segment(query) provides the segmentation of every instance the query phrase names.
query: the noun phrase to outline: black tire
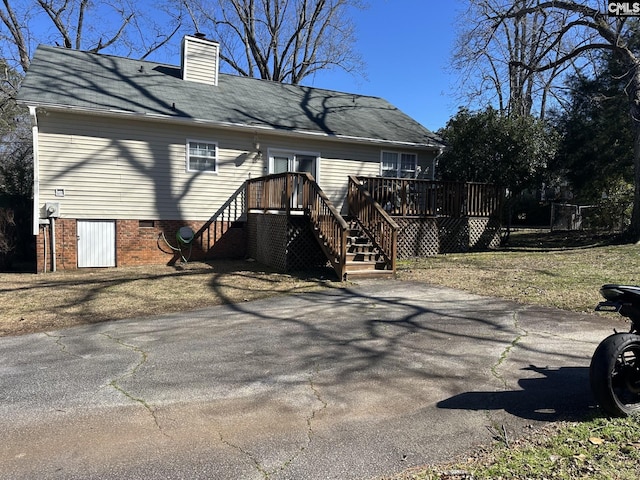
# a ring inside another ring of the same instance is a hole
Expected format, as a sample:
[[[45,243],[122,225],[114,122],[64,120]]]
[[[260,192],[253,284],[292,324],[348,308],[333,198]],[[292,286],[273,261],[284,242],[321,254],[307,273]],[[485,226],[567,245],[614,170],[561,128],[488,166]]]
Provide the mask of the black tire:
[[[623,417],[640,412],[640,335],[628,333],[610,335],[600,343],[593,355],[590,367],[590,378],[591,388],[595,398],[602,409],[612,416]]]

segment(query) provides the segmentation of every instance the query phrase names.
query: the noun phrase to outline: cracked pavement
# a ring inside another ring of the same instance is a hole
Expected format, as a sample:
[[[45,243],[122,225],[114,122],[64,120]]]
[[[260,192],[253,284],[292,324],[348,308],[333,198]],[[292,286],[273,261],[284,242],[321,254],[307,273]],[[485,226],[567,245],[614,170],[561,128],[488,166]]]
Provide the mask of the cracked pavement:
[[[450,461],[494,439],[509,440],[527,434],[532,427],[550,422],[583,418],[595,407],[588,386],[588,362],[597,344],[615,328],[626,328],[616,316],[602,317],[518,304],[444,288],[396,281],[364,281],[352,286],[157,317],[97,324],[41,334],[0,338],[0,419],[2,430],[0,479],[182,478],[199,479],[372,479],[418,465]]]

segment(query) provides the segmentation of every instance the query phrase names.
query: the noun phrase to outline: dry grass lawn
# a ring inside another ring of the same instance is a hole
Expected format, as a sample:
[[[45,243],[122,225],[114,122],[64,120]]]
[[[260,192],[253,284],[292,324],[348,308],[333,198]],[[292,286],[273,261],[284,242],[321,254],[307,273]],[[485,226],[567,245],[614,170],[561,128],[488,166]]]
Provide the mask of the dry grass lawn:
[[[288,294],[326,287],[332,283],[324,278],[335,279],[330,270],[310,272],[302,277],[276,273],[255,262],[241,261],[220,261],[211,263],[195,262],[175,267],[157,266],[111,269],[85,269],[42,274],[0,273],[0,336],[39,332],[92,323],[190,310],[227,303],[236,303],[275,295]]]
[[[468,291],[479,294],[499,297],[523,303],[555,307],[569,311],[590,312],[600,300],[599,287],[606,283],[615,283],[640,285],[640,245],[612,243],[613,238],[608,236],[596,237],[585,236],[575,233],[549,233],[544,232],[514,234],[508,248],[497,251],[447,255],[401,262],[399,272],[401,278],[418,280]]]
[[[293,275],[278,274],[255,262],[241,261],[218,261],[209,263],[196,262],[174,267],[162,266],[110,269],[85,269],[44,274],[0,273],[0,336],[40,332],[84,324],[189,310],[227,303],[243,302],[274,295],[288,294],[322,288],[341,286],[330,269]],[[550,234],[546,232],[524,232],[513,236],[508,249],[497,251],[447,255],[400,262],[398,270],[398,278],[462,289],[479,294],[496,296],[521,302],[551,306],[574,311],[591,311],[599,299],[598,290],[601,284],[612,282],[640,284],[640,245],[613,245],[609,237],[596,238],[577,234]]]

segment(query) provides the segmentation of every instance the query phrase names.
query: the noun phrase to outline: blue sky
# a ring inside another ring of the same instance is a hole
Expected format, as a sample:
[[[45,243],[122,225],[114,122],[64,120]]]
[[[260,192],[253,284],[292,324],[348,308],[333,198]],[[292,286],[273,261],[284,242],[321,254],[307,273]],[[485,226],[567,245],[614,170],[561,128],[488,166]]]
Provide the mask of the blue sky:
[[[357,43],[355,47],[365,63],[365,77],[352,75],[337,69],[318,73],[314,76],[305,78],[302,83],[306,85],[343,92],[382,97],[432,131],[445,126],[447,122],[459,109],[454,97],[456,78],[448,69],[456,33],[454,25],[457,14],[467,6],[466,0],[366,0],[370,6],[364,10],[356,10],[353,19],[356,25]],[[156,60],[179,64],[177,49],[175,55],[169,55],[169,59],[159,56]]]
[[[358,40],[357,48],[366,64],[366,80],[336,70],[316,75],[312,80],[302,82],[308,85],[352,93],[382,97],[433,131],[445,126],[447,122],[458,110],[458,103],[455,99],[456,76],[448,70],[456,33],[455,28],[456,14],[465,8],[466,2],[459,0],[436,1],[432,0],[371,0],[369,8],[355,16]]]
[[[364,10],[355,10],[353,17],[356,27],[357,43],[355,47],[365,63],[365,77],[350,75],[338,69],[319,73],[304,80],[303,84],[337,91],[382,97],[432,131],[445,126],[447,122],[459,109],[454,97],[456,78],[448,69],[456,33],[454,25],[456,14],[465,8],[467,1],[460,0],[363,0],[370,5]],[[150,59],[179,65],[179,48],[174,44],[174,54],[166,52],[151,55]],[[41,14],[40,27],[53,32],[48,18]],[[118,52],[104,51],[108,53],[120,54]]]

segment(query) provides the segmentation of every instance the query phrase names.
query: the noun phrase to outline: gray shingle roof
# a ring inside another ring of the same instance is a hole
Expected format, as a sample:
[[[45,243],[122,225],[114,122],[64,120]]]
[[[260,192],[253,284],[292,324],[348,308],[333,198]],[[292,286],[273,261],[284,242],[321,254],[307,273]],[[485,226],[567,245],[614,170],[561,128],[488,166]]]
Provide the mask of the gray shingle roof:
[[[351,94],[224,74],[220,74],[218,86],[183,81],[179,67],[151,62],[84,52],[56,47],[39,46],[18,95],[19,102],[33,106],[66,107],[96,111],[116,111],[173,118],[184,120],[192,119],[207,123],[300,132],[350,138],[420,145],[440,146],[438,137],[382,98]]]

